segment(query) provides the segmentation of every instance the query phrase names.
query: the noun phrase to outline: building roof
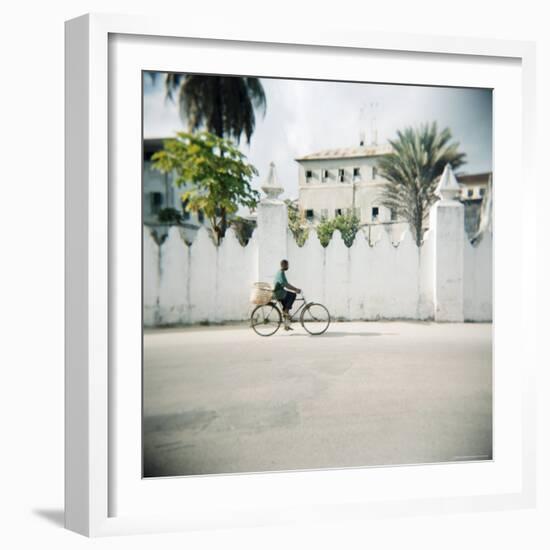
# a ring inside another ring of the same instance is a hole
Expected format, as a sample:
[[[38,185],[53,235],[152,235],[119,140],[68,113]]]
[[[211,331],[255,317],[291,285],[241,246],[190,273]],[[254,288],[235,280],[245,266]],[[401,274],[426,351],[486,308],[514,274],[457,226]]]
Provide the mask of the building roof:
[[[471,174],[467,174],[457,175],[457,179],[460,184],[479,184],[480,182],[487,183],[489,179],[493,172],[482,172],[484,173]]]
[[[392,151],[390,144],[386,144],[382,145],[374,145],[343,148],[331,149],[327,149],[303,156],[295,159],[297,161],[320,160],[325,160],[349,158],[359,158],[377,156],[388,154]]]

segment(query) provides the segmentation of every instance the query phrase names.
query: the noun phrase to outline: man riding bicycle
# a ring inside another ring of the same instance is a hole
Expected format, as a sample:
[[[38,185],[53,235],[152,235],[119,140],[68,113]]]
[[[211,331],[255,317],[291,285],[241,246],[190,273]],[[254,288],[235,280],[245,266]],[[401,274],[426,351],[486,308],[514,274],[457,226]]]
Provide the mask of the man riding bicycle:
[[[296,294],[300,293],[301,289],[295,287],[288,282],[285,273],[289,267],[289,262],[284,258],[280,263],[281,270],[277,272],[274,281],[274,287],[273,296],[282,304],[283,310],[284,326],[285,330],[293,330],[290,326],[290,316],[289,312],[296,298]],[[288,293],[287,289],[292,291]]]

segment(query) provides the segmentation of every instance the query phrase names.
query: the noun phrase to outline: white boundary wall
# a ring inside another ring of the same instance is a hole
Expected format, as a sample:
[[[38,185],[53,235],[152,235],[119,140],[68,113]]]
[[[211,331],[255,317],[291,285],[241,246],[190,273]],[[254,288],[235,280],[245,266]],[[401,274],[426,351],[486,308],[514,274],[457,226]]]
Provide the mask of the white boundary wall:
[[[493,304],[493,246],[491,233],[485,233],[477,246],[472,246],[467,238],[464,250],[464,316],[466,321],[483,321],[492,320]]]
[[[172,227],[165,242],[159,246],[155,241],[149,229],[144,227],[143,267],[144,325],[149,326],[219,322],[245,319],[248,314],[248,302],[250,289],[256,278],[255,266],[257,255],[257,247],[253,238],[246,247],[242,247],[231,228],[218,248],[214,245],[205,228],[199,230],[192,245],[187,245],[177,227]]]
[[[372,247],[359,232],[351,248],[346,247],[339,232],[335,232],[329,245],[324,249],[313,231],[303,247],[298,247],[292,234],[286,230],[286,242],[270,243],[260,237],[269,234],[280,240],[285,233],[271,227],[266,231],[259,227],[247,245],[242,247],[231,228],[219,247],[215,246],[204,227],[200,229],[192,245],[186,245],[177,227],[172,227],[165,242],[159,246],[153,238],[149,229],[145,226],[143,249],[143,291],[144,323],[145,327],[169,325],[246,320],[250,314],[249,294],[253,282],[258,281],[258,274],[275,272],[279,266],[259,265],[263,258],[272,258],[269,252],[259,255],[259,243],[276,249],[286,256],[290,264],[288,280],[303,289],[308,300],[320,301],[326,305],[333,318],[345,320],[407,319],[434,320],[434,297],[439,277],[449,279],[448,268],[444,275],[438,274],[434,251],[457,245],[458,238],[445,232],[428,231],[423,246],[418,248],[407,230],[399,243],[392,243],[388,234],[383,233],[381,239]],[[450,274],[453,283],[462,285],[462,317],[456,319],[456,306],[452,318],[439,320],[492,321],[492,235],[486,232],[478,246],[472,246],[464,232],[464,258],[460,272]],[[278,210],[270,200],[269,205],[258,217],[260,224],[279,224],[286,222],[286,208],[281,201]],[[440,241],[434,246],[436,237],[450,242]]]

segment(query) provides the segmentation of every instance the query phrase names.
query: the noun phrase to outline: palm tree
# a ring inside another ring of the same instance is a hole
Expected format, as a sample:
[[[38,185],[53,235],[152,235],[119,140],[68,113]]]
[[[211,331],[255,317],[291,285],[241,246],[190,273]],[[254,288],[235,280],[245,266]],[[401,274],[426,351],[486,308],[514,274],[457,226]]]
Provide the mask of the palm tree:
[[[438,133],[437,124],[433,122],[416,128],[408,127],[402,131],[397,131],[397,138],[389,141],[393,152],[381,158],[378,164],[381,176],[387,181],[383,184],[380,200],[382,205],[392,210],[396,216],[408,222],[417,246],[421,246],[423,239],[423,220],[437,199],[435,192],[439,177],[448,162],[454,170],[465,163],[465,153],[459,151],[459,142],[451,142],[452,136],[448,127]]]
[[[260,79],[251,77],[234,77],[178,74],[168,73],[165,78],[166,97],[173,100],[176,93],[182,120],[187,121],[189,133],[199,129],[204,129],[218,136],[233,139],[238,143],[244,132],[248,144],[255,127],[255,110],[261,110],[265,115],[266,101],[265,94]]]

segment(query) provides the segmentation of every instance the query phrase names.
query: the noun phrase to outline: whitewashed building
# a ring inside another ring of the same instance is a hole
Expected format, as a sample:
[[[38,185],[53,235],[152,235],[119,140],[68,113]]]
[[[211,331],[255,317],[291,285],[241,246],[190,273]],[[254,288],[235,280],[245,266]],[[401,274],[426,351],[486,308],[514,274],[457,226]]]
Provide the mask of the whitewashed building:
[[[492,180],[492,172],[458,175],[457,179],[460,186],[460,201],[464,204],[465,222],[465,229],[467,234],[472,237],[476,234],[479,228],[480,218],[483,202],[489,190],[490,184]]]
[[[385,229],[391,236],[393,240],[398,240],[407,227],[407,223],[397,217],[396,213],[380,204],[381,192],[384,181],[378,170],[378,160],[391,152],[391,144],[375,144],[365,145],[363,140],[358,147],[321,150],[295,159],[299,166],[298,177],[298,205],[304,220],[314,225],[323,219],[331,219],[339,215],[354,212],[364,227],[370,233],[369,238],[379,239],[380,232]],[[480,206],[492,173],[488,172],[479,174],[458,175],[457,179],[460,186],[459,199],[466,204],[466,229],[469,234],[477,230]],[[429,228],[429,219],[426,215],[425,228]]]
[[[378,204],[377,198],[383,179],[378,175],[377,159],[392,151],[389,145],[381,146],[364,146],[324,150],[295,159],[299,165],[299,203],[306,219],[312,221],[324,218],[330,219],[341,213],[353,211],[363,223],[382,220],[391,220],[393,214]]]
[[[481,173],[457,175],[457,179],[461,187],[461,193],[460,197],[463,202],[469,200],[471,201],[482,200],[487,190],[489,180],[492,176],[492,172],[485,172]]]
[[[159,237],[163,237],[168,231],[170,224],[162,223],[159,219],[160,212],[167,208],[175,209],[180,215],[182,228],[187,237],[192,240],[199,227],[207,223],[202,212],[192,213],[185,210],[185,206],[181,198],[184,189],[176,186],[173,173],[162,173],[152,167],[151,157],[156,152],[162,150],[165,138],[149,138],[143,140],[143,223],[154,229]]]
[[[378,160],[392,151],[389,144],[379,145],[375,144],[364,145],[362,141],[358,147],[354,147],[324,150],[295,159],[299,165],[298,182],[299,196],[298,200],[300,210],[305,220],[315,224],[323,219],[331,219],[339,215],[353,212],[359,218],[361,225],[372,226],[387,226],[396,236],[402,234],[407,224],[398,219],[394,212],[380,204],[380,192],[384,181],[378,170]]]

